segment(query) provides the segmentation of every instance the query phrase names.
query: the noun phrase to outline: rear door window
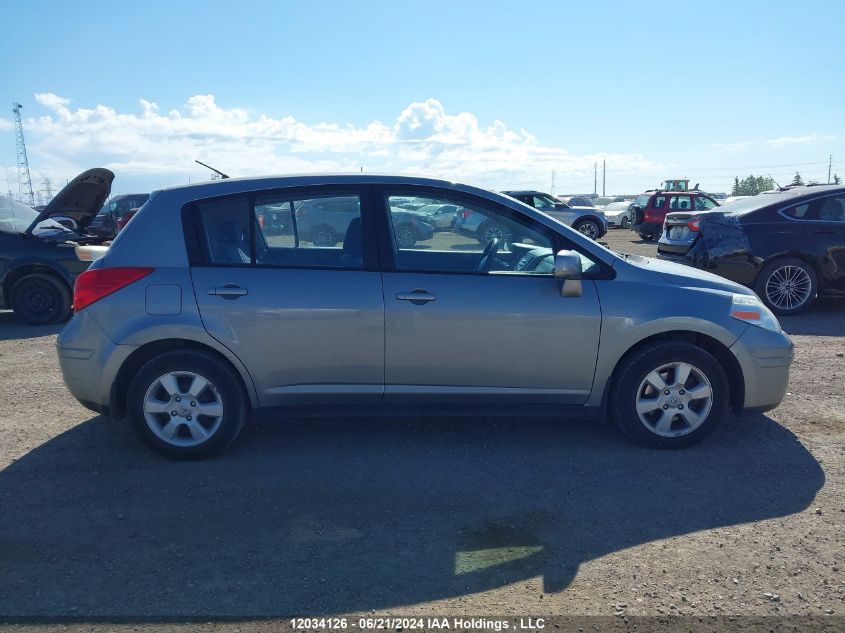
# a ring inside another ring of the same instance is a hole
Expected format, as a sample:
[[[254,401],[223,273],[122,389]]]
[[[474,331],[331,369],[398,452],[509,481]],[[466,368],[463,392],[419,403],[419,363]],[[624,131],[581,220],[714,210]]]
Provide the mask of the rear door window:
[[[359,195],[293,195],[282,192],[277,194],[246,195],[238,197],[205,201],[197,204],[202,246],[206,254],[206,261],[211,264],[322,268],[363,269],[364,239],[361,221],[361,204]]]
[[[692,210],[692,200],[690,196],[686,195],[680,195],[671,197],[669,209],[673,211],[677,210],[680,211],[687,211]]]
[[[712,200],[704,196],[696,196],[695,199],[695,210],[700,211],[712,209],[718,205]]]

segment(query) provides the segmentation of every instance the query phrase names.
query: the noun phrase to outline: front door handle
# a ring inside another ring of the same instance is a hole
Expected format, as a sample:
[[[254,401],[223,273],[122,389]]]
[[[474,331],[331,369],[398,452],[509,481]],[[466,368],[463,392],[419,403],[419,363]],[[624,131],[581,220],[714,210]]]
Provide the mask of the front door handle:
[[[215,287],[208,289],[207,294],[214,296],[220,296],[226,299],[234,299],[238,297],[248,295],[248,290],[232,284],[227,284],[220,287]]]
[[[416,305],[422,305],[429,302],[435,301],[436,296],[422,289],[416,289],[410,292],[402,292],[396,294],[396,300],[409,301]]]

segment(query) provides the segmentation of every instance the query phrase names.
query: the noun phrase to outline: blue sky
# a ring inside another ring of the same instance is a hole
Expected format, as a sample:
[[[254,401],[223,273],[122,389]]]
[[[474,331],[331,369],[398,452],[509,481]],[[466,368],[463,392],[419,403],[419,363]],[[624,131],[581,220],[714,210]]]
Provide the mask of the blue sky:
[[[594,162],[607,161],[608,193],[634,193],[670,177],[688,177],[712,191],[727,191],[735,175],[770,174],[782,182],[798,169],[806,178],[827,179],[827,157],[833,154],[834,170],[845,176],[845,85],[843,81],[845,2],[588,2],[339,2],[218,1],[186,2],[30,2],[5,5],[0,53],[6,62],[0,83],[0,160],[15,191],[15,143],[10,102],[21,101],[35,190],[46,175],[60,183],[88,166],[107,165],[117,172],[113,193],[150,189],[207,178],[207,172],[192,163],[193,158],[209,161],[234,175],[323,170],[405,171],[457,178],[490,187],[550,187],[554,170],[557,193],[592,191]]]

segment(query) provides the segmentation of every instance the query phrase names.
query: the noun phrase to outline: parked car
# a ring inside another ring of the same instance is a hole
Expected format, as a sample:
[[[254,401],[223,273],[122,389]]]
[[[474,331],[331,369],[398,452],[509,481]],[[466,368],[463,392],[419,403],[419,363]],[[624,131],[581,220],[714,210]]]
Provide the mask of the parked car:
[[[93,219],[88,223],[87,232],[92,235],[107,239],[113,239],[119,230],[118,225],[118,220],[128,214],[133,209],[140,208],[149,198],[149,194],[119,194],[111,198],[99,211]]]
[[[720,206],[717,202],[707,195],[697,190],[681,191],[651,190],[637,197],[633,204],[631,211],[633,215],[632,230],[639,234],[643,239],[652,240],[659,238],[662,228],[666,213],[672,211],[703,211]]]
[[[446,230],[452,228],[455,224],[456,214],[460,208],[458,205],[448,204],[429,203],[416,209],[416,213],[424,216],[427,221],[433,225],[436,231]]]
[[[128,212],[117,219],[115,225],[115,232],[118,233],[120,232],[137,212],[140,209],[136,208],[132,208]]]
[[[669,262],[615,253],[546,215],[505,195],[435,179],[357,174],[228,180],[165,189],[154,196],[75,285],[73,318],[57,337],[57,354],[66,386],[83,405],[119,420],[126,416],[140,437],[154,449],[175,458],[197,458],[224,450],[237,437],[251,411],[272,411],[274,415],[387,414],[551,415],[560,418],[610,417],[631,437],[650,446],[681,447],[700,441],[730,409],[761,412],[775,407],[785,394],[793,347],[774,316],[748,288],[714,275]],[[459,243],[454,248],[402,247],[395,236],[405,213],[393,207],[393,198],[425,195],[483,213],[522,238],[520,242]],[[310,200],[339,195],[358,201],[340,247],[315,247],[292,236],[285,245],[267,242],[255,219],[255,205],[271,200],[307,207]]]
[[[572,207],[585,207],[594,208],[595,206],[594,202],[592,198],[588,196],[568,196],[566,197],[558,197],[559,200],[567,204]]]
[[[658,245],[658,256],[705,269],[752,288],[772,311],[781,315],[797,314],[812,305],[819,294],[845,294],[845,186],[826,185],[789,188],[775,194],[760,195],[734,202],[717,210],[698,214],[668,214],[665,227]]]
[[[616,227],[625,229],[629,228],[632,217],[632,211],[633,203],[624,199],[621,201],[611,202],[602,209],[607,221],[608,227]]]
[[[529,190],[527,191],[503,191],[503,193],[547,214],[579,231],[594,240],[599,239],[607,233],[607,221],[603,212],[590,206],[575,207],[563,202],[549,194],[537,191]]]
[[[62,189],[40,213],[5,196],[0,196],[0,308],[11,308],[19,318],[31,324],[42,325],[64,320],[70,314],[73,286],[76,278],[91,262],[77,255],[76,247],[80,245],[94,245],[102,243],[102,238],[87,234],[86,229],[108,196],[114,176],[109,170],[98,168],[83,172]],[[54,218],[73,221],[74,230],[58,222]]]
[[[312,242],[315,246],[332,247],[342,241],[353,218],[360,215],[360,203],[356,197],[326,197],[313,199],[303,203],[295,212],[300,239]],[[397,220],[401,220],[397,228],[396,238],[403,247],[412,247],[416,242],[432,239],[436,228],[425,214],[403,209],[398,212]]]

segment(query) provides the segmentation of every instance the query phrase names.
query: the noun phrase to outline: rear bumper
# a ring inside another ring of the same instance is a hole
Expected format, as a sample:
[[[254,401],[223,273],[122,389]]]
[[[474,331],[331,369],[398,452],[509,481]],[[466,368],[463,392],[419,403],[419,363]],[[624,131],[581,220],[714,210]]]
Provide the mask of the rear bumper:
[[[790,338],[783,332],[773,332],[750,325],[743,334],[730,348],[740,365],[744,378],[744,400],[742,408],[744,412],[760,412],[770,410],[778,406],[785,396],[789,380],[789,369],[794,356],[794,346]]]
[[[136,347],[116,344],[111,341],[99,325],[86,310],[76,314],[60,333],[57,339],[57,355],[64,382],[71,394],[87,408],[100,413],[108,413],[111,389],[120,366]]]

